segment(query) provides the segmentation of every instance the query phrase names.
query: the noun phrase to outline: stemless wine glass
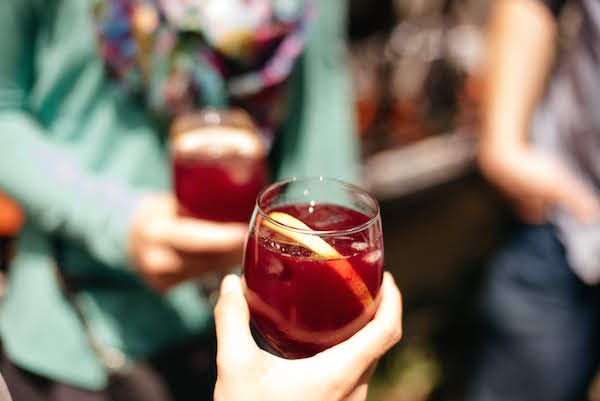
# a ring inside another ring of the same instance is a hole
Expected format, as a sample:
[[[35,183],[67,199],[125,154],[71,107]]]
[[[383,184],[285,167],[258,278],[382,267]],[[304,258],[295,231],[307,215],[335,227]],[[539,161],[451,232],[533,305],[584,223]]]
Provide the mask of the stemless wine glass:
[[[169,143],[174,189],[180,215],[219,222],[234,222],[249,223],[257,196],[267,183],[268,173],[265,144],[261,137],[258,129],[248,114],[240,109],[219,110],[215,109],[206,109],[198,112],[183,114],[174,120],[170,134]],[[217,300],[219,283],[225,272],[213,272],[202,275],[197,282],[200,291],[214,304]]]
[[[250,309],[252,324],[268,350],[286,358],[301,358],[311,356],[347,339],[369,322],[377,309],[383,273],[383,240],[378,202],[363,190],[341,181],[321,178],[294,178],[273,184],[259,195],[253,215],[247,240],[243,264],[243,284],[245,296]]]
[[[268,176],[266,156],[266,147],[257,128],[248,114],[240,109],[231,109],[225,110],[207,109],[200,112],[182,115],[173,122],[170,138],[170,148],[174,187],[180,214],[207,220],[222,222],[249,222],[256,198],[267,182]]]

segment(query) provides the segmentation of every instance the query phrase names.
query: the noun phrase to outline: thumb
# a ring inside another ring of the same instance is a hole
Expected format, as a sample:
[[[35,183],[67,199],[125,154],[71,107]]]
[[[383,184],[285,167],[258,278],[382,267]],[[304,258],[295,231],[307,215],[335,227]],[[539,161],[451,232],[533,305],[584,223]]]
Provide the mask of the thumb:
[[[591,223],[599,217],[600,213],[600,204],[597,196],[593,190],[580,179],[565,169],[561,169],[556,173],[553,181],[550,185],[550,195],[554,203],[564,208],[581,221],[585,223]]]
[[[214,311],[219,358],[224,364],[228,364],[253,351],[258,349],[256,344],[253,339],[249,326],[250,316],[248,306],[243,294],[240,278],[235,275],[228,275],[223,280],[221,286],[220,296]]]

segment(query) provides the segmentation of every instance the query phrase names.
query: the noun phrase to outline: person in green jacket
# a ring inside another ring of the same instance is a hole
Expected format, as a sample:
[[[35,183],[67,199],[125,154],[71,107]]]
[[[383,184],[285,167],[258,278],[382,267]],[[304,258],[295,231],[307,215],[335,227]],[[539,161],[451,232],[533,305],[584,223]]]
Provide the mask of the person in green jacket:
[[[317,175],[354,180],[357,154],[348,77],[344,61],[345,3],[272,0],[270,6],[233,13],[238,1],[94,0],[1,0],[0,9],[0,187],[22,205],[28,218],[18,239],[17,255],[10,267],[8,292],[0,310],[0,330],[3,352],[0,367],[16,400],[107,400],[110,373],[125,371],[132,361],[145,362],[152,377],[158,377],[176,400],[198,399],[202,393],[199,375],[209,370],[213,337],[212,308],[187,278],[227,267],[240,256],[245,226],[183,220],[174,211],[165,135],[170,120],[181,111],[208,106],[226,107],[234,103],[254,107],[253,96],[274,87],[285,87],[287,111],[283,118],[273,118],[269,112],[250,110],[274,140],[271,154],[273,177]],[[61,275],[80,283],[72,300],[66,298],[56,274],[57,253],[59,249]],[[277,46],[255,46],[257,34],[264,26],[276,28],[270,37]],[[193,264],[182,256],[182,249],[197,254]],[[208,391],[215,381],[212,377],[206,379]],[[242,2],[247,7],[266,2]],[[166,292],[155,291],[155,287],[170,287]],[[263,52],[253,59],[252,51]],[[173,277],[179,284],[171,287]]]

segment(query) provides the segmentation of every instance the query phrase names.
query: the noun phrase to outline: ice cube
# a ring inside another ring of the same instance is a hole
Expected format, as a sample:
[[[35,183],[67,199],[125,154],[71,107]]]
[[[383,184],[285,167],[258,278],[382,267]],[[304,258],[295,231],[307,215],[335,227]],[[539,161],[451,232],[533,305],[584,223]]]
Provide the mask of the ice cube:
[[[282,263],[276,258],[271,258],[268,265],[266,269],[268,274],[270,275],[279,276],[284,271],[284,267]]]
[[[368,244],[365,242],[353,242],[351,245],[352,248],[357,251],[362,251],[367,249],[368,248]]]
[[[375,250],[371,252],[370,252],[363,257],[363,259],[366,263],[373,264],[374,264],[380,260],[382,256],[382,251],[380,250]]]

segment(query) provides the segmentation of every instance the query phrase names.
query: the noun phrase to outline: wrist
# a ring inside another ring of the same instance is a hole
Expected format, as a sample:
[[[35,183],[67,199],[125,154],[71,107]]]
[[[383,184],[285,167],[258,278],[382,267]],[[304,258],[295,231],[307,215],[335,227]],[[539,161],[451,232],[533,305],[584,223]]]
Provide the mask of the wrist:
[[[491,179],[494,179],[503,175],[507,169],[525,159],[530,150],[530,144],[523,140],[508,138],[497,138],[483,137],[480,143],[478,154],[478,163],[480,168],[484,175]]]

